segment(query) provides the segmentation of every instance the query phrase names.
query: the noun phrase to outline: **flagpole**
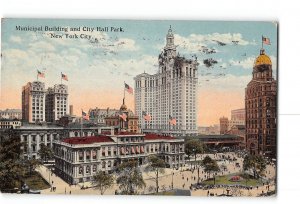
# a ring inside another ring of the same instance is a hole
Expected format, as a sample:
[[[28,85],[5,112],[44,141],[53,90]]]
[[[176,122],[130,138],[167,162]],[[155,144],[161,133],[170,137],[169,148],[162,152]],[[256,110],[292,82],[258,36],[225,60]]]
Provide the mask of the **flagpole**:
[[[124,80],[124,85],[123,90],[124,88],[124,93],[123,98],[125,102],[125,82]]]
[[[62,83],[62,71],[61,73],[61,85]]]
[[[81,138],[83,135],[83,129],[82,131],[83,127],[83,118],[81,113]]]

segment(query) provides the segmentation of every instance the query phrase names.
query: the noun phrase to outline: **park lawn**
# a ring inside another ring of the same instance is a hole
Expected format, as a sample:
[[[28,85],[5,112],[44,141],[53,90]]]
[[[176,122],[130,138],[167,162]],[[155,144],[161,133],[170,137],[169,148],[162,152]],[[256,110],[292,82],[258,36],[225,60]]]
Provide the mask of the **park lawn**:
[[[223,184],[226,185],[233,185],[237,184],[242,185],[246,185],[246,179],[244,179],[241,181],[237,181],[233,182],[229,180],[233,175],[227,175],[223,176],[216,176],[216,183],[214,184],[219,185]],[[255,179],[249,179],[247,182],[247,186],[254,186],[261,185],[261,182],[259,180]],[[208,185],[213,185],[214,183],[213,177],[209,179],[204,181],[201,183]]]
[[[45,189],[50,188],[50,186],[41,176],[38,172],[34,171],[33,171],[31,175],[30,175],[25,178],[25,182],[29,187],[30,189],[35,190],[41,190]]]

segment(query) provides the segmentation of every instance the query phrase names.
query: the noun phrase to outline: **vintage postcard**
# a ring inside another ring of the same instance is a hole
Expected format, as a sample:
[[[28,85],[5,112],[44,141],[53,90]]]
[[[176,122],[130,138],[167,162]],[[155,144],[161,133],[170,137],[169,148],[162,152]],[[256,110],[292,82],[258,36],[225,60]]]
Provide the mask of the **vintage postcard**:
[[[2,18],[1,61],[0,140],[0,188],[2,193],[57,194],[149,195],[220,196],[252,196],[275,196],[277,191],[277,81],[278,22],[207,21],[123,20],[37,19]]]

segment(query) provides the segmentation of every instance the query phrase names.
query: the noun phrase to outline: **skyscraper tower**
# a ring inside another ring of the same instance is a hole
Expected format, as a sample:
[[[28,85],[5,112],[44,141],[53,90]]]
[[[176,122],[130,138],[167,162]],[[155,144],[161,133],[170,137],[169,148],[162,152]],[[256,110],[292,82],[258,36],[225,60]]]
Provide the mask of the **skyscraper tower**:
[[[54,122],[59,119],[63,116],[69,113],[68,96],[68,89],[67,85],[61,84],[55,84],[53,88],[49,87],[46,94],[46,121],[49,122]]]
[[[196,106],[197,102],[197,83],[198,79],[197,75],[198,65],[197,59],[187,59],[179,55],[176,51],[176,47],[174,43],[174,35],[170,26],[166,38],[166,44],[163,51],[158,57],[159,69],[156,74],[152,75],[145,73],[138,75],[134,78],[135,82],[135,112],[139,117],[139,125],[144,132],[154,132],[162,134],[168,134],[182,136],[197,134],[197,110]],[[151,115],[151,120],[146,122],[143,118],[143,111]],[[169,125],[170,116],[176,119],[176,125]]]
[[[33,82],[29,82],[24,86],[22,88],[22,120],[25,122],[33,123],[38,122],[44,122],[45,120],[45,85],[43,82],[39,81],[35,81]]]
[[[245,100],[246,122],[246,147],[250,154],[262,154],[267,155],[272,157],[276,157],[276,145],[277,125],[276,121],[277,117],[277,84],[276,80],[272,77],[272,64],[271,60],[269,56],[265,54],[265,50],[261,48],[260,55],[255,59],[252,75],[252,80],[249,82],[245,91]]]

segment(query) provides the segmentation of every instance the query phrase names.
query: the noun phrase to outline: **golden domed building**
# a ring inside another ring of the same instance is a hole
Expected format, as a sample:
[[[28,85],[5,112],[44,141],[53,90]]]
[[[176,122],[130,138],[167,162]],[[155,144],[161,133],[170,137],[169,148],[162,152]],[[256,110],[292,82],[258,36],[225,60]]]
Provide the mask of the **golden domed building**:
[[[277,121],[277,83],[272,74],[272,62],[269,56],[265,54],[265,50],[261,49],[260,54],[256,59],[254,63],[252,75],[252,80],[249,82],[245,91],[245,100],[246,122],[246,148],[250,154],[261,154],[275,158],[276,156],[276,148],[277,126],[276,119]]]

